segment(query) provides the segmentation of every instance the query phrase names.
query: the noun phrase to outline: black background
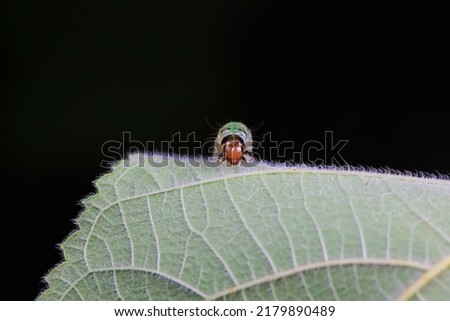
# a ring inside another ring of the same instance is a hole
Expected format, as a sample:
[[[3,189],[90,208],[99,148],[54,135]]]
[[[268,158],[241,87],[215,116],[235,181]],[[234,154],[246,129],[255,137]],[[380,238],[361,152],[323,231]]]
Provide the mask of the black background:
[[[85,1],[14,1],[3,2],[0,14],[1,31],[0,84],[2,170],[1,245],[2,298],[10,300],[33,300],[44,286],[40,279],[62,257],[56,246],[74,227],[72,221],[81,209],[77,201],[95,190],[91,182],[103,172],[101,146],[107,140],[121,140],[123,131],[130,131],[134,140],[159,142],[170,139],[178,131],[185,134],[195,131],[197,139],[204,141],[216,132],[217,126],[231,120],[239,120],[256,128],[255,135],[271,131],[273,139],[294,141],[297,147],[309,140],[323,141],[325,131],[333,131],[335,139],[350,140],[341,153],[349,164],[446,174],[450,172],[449,127],[450,105],[448,56],[448,12],[446,7],[433,4],[422,5],[415,1],[355,1],[351,3],[315,1],[122,1],[118,3]]]

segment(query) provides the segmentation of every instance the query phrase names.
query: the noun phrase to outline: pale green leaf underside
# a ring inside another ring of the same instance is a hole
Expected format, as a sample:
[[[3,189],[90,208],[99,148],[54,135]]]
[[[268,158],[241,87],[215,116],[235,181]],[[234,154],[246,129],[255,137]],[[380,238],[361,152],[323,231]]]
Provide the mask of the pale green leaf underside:
[[[375,173],[300,167],[290,168],[260,163],[253,167],[217,167],[195,166],[170,158],[167,167],[149,166],[141,154],[131,156],[127,167],[123,161],[96,182],[98,193],[83,200],[85,209],[77,220],[79,228],[62,243],[64,261],[47,275],[48,288],[39,296],[41,300],[345,300],[380,300],[395,299],[450,300],[450,181]]]

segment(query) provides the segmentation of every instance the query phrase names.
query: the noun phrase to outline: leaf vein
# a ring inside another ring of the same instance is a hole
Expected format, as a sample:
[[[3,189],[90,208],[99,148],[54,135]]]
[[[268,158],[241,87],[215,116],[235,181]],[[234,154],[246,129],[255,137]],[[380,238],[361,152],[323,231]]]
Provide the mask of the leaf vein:
[[[294,248],[291,236],[290,236],[285,225],[281,219],[280,211],[280,207],[275,197],[268,187],[266,182],[264,178],[265,177],[261,175],[261,179],[263,186],[268,192],[268,193],[274,202],[276,206],[277,211],[276,216],[279,223],[288,241],[290,251],[292,260],[293,266],[297,266],[297,261],[296,254],[294,250]]]
[[[190,223],[187,214],[184,203],[184,197],[183,188],[181,188],[180,193],[181,201],[182,205],[182,209],[186,223],[190,230],[201,238],[203,239],[203,240],[206,244],[213,252],[222,264],[230,277],[234,283],[234,284],[238,284],[239,283],[236,277],[231,269],[227,263],[224,259],[217,251],[214,246],[210,243],[203,233],[198,232]]]
[[[276,274],[271,274],[243,283],[236,287],[230,288],[220,292],[215,293],[206,297],[205,300],[214,300],[224,296],[256,286],[266,282],[273,281],[299,273],[319,269],[351,265],[362,265],[385,266],[396,266],[405,267],[413,269],[425,271],[430,267],[427,265],[416,262],[411,262],[400,259],[370,258],[371,257],[363,259],[359,258],[350,258],[342,260],[322,261],[311,263],[304,265],[296,266],[295,268],[283,271]]]
[[[253,232],[249,227],[245,219],[243,214],[240,211],[236,203],[229,190],[227,179],[224,180],[225,188],[225,189],[230,200],[238,216],[242,222],[245,228],[255,242],[258,247],[266,258],[271,267],[272,271],[277,272],[277,268],[272,259],[264,247],[259,241],[256,237]]]

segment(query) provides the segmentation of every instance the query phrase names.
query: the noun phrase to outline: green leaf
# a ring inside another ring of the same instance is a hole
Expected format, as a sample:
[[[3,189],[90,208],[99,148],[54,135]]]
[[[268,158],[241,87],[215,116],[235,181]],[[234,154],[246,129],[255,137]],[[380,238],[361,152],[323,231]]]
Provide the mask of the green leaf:
[[[169,157],[167,166],[149,165],[148,156],[158,163],[164,159],[161,155],[136,154],[114,166],[113,171],[101,177],[96,183],[99,192],[83,200],[85,208],[77,220],[78,229],[61,244],[65,260],[46,276],[48,287],[38,298],[42,300],[368,300],[412,299],[427,300],[450,300],[450,184],[449,180],[353,170],[294,167],[258,163],[250,167],[224,165],[213,167]]]

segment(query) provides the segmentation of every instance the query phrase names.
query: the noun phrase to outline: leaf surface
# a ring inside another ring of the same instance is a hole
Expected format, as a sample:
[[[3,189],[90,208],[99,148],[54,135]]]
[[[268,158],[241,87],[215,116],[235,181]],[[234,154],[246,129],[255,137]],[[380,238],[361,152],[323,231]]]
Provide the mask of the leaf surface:
[[[78,228],[61,245],[65,259],[45,277],[49,287],[38,296],[40,300],[387,300],[395,299],[450,300],[450,182],[446,180],[350,170],[320,169],[306,166],[290,167],[260,163],[250,167],[207,166],[190,160],[158,155],[136,154],[114,166],[113,170],[96,181],[98,192],[82,201],[85,208],[77,220]],[[154,166],[166,160],[167,166]]]

